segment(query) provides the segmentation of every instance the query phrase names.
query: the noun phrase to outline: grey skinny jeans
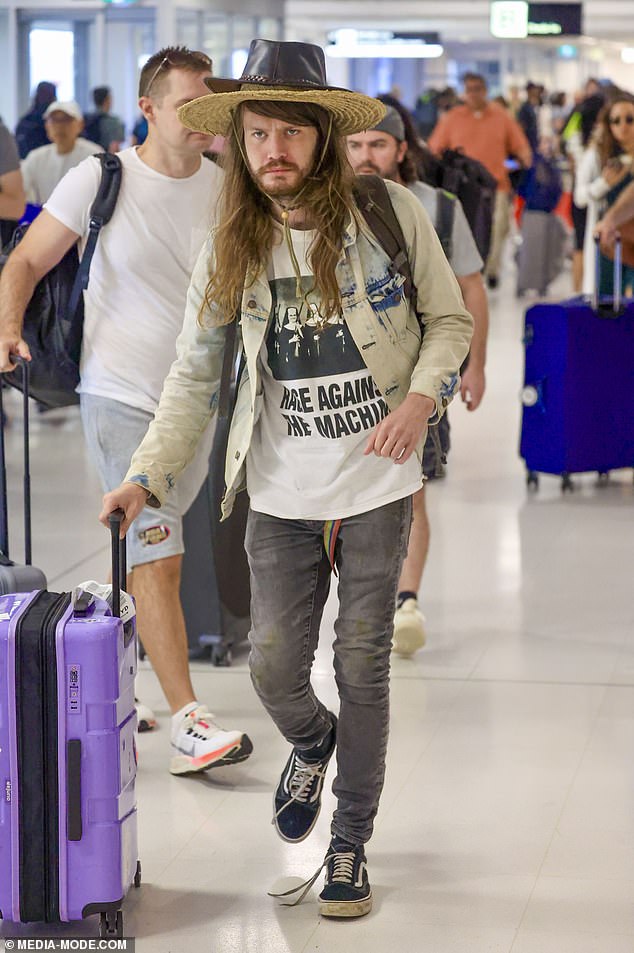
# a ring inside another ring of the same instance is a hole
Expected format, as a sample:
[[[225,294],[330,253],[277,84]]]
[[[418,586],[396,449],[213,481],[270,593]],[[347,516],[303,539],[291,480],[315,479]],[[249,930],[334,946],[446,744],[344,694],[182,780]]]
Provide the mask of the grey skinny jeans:
[[[364,844],[370,839],[384,779],[389,722],[389,668],[397,585],[407,547],[412,515],[411,496],[392,503],[341,521],[335,549],[335,563],[338,574],[339,615],[335,623],[334,665],[340,703],[337,737],[337,775],[332,787],[337,800],[331,832],[353,844]],[[332,570],[324,546],[324,522],[283,519],[250,511],[246,536],[246,548],[251,571],[252,605],[250,668],[255,690],[283,736],[293,746],[306,751],[322,743],[332,725],[326,708],[315,694],[310,679],[324,607],[329,590]]]

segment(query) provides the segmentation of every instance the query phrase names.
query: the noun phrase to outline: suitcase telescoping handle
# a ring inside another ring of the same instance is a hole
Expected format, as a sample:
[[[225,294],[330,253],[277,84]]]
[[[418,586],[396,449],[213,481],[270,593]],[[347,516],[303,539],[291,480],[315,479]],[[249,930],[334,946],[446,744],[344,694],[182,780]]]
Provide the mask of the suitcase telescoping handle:
[[[613,278],[613,313],[617,314],[621,311],[622,297],[622,244],[620,235],[617,233],[614,249]],[[601,263],[601,259],[600,236],[595,236],[595,279],[594,288],[591,305],[594,311],[599,313],[600,298],[599,289],[600,285]]]
[[[120,527],[125,515],[122,509],[117,509],[109,514],[109,523],[111,534],[112,571],[112,611],[114,616],[120,617],[121,611],[121,591],[127,588],[126,538],[120,539]]]
[[[30,464],[29,429],[29,369],[28,362],[20,356],[11,354],[11,361],[22,366],[23,382],[23,450],[24,521],[25,557],[25,565],[32,565],[31,499]],[[8,515],[6,466],[4,431],[4,415],[2,401],[2,390],[0,386],[0,549],[5,557],[9,558]]]
[[[67,837],[69,841],[80,841],[83,835],[82,814],[82,739],[68,739],[67,744],[67,775],[66,782],[67,802],[66,806],[67,818]],[[126,540],[119,538],[120,526],[125,514],[120,508],[109,515],[109,524],[111,532],[112,564],[112,616],[120,617],[121,590],[126,588]]]

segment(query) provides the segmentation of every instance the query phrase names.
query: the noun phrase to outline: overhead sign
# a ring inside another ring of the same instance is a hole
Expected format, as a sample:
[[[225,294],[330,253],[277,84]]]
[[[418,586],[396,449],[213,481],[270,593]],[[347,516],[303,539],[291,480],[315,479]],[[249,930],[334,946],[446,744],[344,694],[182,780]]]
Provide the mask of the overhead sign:
[[[582,34],[582,3],[532,3],[528,3],[528,36],[549,36],[572,35],[578,36]]]
[[[490,29],[493,36],[503,39],[521,39],[530,36],[558,36],[582,34],[582,3],[534,3],[521,0],[495,0],[491,4]]]

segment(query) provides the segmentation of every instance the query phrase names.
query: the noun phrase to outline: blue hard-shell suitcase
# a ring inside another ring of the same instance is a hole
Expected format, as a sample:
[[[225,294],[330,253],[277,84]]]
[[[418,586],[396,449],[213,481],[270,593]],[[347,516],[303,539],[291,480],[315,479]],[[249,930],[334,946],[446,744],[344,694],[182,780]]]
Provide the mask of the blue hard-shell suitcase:
[[[538,472],[561,476],[563,490],[572,489],[571,474],[595,471],[602,477],[614,469],[634,467],[634,300],[620,301],[620,255],[617,250],[615,265],[615,296],[592,300],[576,298],[556,304],[538,304],[528,309],[525,318],[525,367],[520,454],[526,464],[528,486],[538,486]]]

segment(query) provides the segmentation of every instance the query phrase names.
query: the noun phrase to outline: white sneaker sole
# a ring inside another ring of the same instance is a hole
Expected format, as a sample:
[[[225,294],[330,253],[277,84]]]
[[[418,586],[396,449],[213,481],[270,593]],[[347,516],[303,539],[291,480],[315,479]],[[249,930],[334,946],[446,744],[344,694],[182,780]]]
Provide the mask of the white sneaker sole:
[[[319,900],[319,913],[323,916],[327,917],[346,918],[360,917],[368,914],[372,908],[372,894],[362,900],[350,901],[325,901]]]
[[[398,629],[395,629],[393,637],[393,651],[397,654],[404,657],[409,657],[425,645],[425,634],[420,624],[413,620],[410,624],[403,622],[399,624]]]
[[[197,758],[181,754],[172,757],[170,765],[170,774],[177,775],[196,774],[218,767],[237,764],[246,760],[253,751],[252,743],[247,735],[243,734],[238,741],[234,742],[219,750]]]

